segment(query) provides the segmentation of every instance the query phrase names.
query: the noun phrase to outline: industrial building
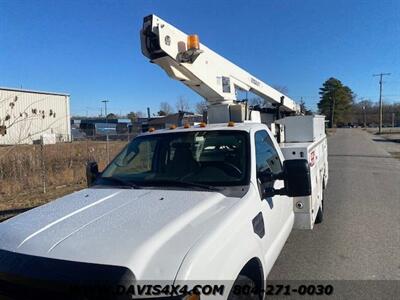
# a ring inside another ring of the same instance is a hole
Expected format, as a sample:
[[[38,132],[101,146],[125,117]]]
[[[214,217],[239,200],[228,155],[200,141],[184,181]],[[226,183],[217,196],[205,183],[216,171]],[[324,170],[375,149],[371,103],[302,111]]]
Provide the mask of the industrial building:
[[[70,98],[69,94],[10,88],[0,87],[0,145],[29,144],[41,142],[44,143],[67,142],[71,141],[70,110]]]

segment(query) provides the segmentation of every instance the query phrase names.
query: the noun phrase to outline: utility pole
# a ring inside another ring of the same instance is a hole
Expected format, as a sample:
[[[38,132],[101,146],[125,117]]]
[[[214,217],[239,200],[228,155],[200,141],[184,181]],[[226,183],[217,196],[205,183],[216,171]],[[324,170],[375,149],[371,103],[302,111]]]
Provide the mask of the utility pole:
[[[110,160],[109,149],[109,144],[108,129],[106,124],[106,147],[107,159],[107,163],[108,165]],[[100,101],[103,102],[105,107],[105,121],[107,125],[108,123],[107,106],[107,103],[111,101],[108,100],[104,100]]]
[[[363,122],[364,120],[363,124],[364,126],[362,127],[366,128],[366,106],[364,105],[362,106],[363,112]]]
[[[300,102],[300,113],[305,115],[305,104],[303,100],[303,97],[301,97]]]
[[[383,76],[388,76],[392,74],[390,73],[381,73],[377,74],[373,74],[374,77],[379,76],[380,78],[379,84],[380,86],[379,103],[379,134],[383,133],[382,132],[383,113],[383,102],[382,98]]]

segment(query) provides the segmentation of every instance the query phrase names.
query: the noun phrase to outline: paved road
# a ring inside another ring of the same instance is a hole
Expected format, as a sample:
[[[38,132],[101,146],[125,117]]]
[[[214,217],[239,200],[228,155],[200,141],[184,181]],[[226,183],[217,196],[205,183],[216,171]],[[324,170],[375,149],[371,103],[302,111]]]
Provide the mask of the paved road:
[[[373,136],[359,129],[338,129],[336,133],[328,139],[328,145],[330,176],[326,193],[324,222],[316,226],[313,231],[293,231],[269,276],[268,280],[326,280],[342,284],[344,280],[353,280],[352,284],[359,284],[358,280],[400,280],[400,164],[400,160],[393,159],[382,145],[385,141],[375,141]],[[395,282],[381,282],[377,287],[381,293],[386,293],[388,288],[383,285],[388,283],[393,287]],[[392,294],[390,290],[386,296],[390,298]],[[400,288],[400,281],[396,283]]]

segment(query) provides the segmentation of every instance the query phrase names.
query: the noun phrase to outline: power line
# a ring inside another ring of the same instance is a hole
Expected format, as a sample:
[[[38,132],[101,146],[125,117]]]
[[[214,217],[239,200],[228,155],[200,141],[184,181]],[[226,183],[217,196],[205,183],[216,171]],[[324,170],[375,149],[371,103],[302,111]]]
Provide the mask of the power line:
[[[383,109],[382,96],[383,80],[383,76],[388,76],[392,74],[390,73],[381,73],[377,74],[373,74],[374,77],[379,76],[380,78],[379,83],[380,87],[379,102],[379,134],[381,134],[382,130]]]

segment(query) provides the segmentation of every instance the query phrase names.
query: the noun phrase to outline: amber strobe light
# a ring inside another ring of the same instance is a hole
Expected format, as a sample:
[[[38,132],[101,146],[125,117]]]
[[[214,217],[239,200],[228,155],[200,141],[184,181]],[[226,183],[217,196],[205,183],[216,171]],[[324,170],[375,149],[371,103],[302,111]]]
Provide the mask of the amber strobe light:
[[[192,294],[190,295],[189,295],[185,298],[183,299],[188,300],[199,300],[200,298],[201,297],[197,294]]]
[[[194,34],[195,35],[189,35],[187,38],[187,49],[199,49],[199,39],[198,35]]]

